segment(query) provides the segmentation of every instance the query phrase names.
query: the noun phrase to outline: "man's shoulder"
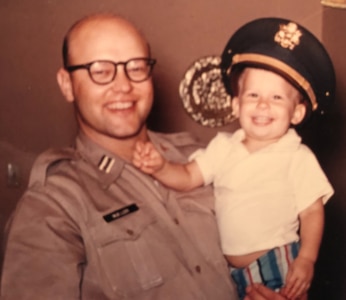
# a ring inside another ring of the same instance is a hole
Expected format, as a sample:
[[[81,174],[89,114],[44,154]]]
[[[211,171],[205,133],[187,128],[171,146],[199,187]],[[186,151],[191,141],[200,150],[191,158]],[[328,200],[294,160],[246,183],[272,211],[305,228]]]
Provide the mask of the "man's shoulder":
[[[194,152],[198,149],[206,146],[192,134],[190,132],[164,133],[150,132],[149,136],[151,140],[154,144],[159,145],[161,149],[170,149],[170,151],[165,151],[167,158],[171,160],[183,162]]]
[[[204,145],[196,136],[189,132],[184,131],[184,132],[167,133],[155,132],[150,132],[151,137],[154,136],[158,139],[171,143],[177,147],[192,146],[194,146],[199,147]]]
[[[70,165],[71,161],[75,161],[79,159],[78,153],[75,149],[71,148],[67,148],[53,149],[53,148],[45,151],[38,156],[35,161],[31,170],[29,181],[29,187],[37,183],[41,185],[45,185],[46,180],[49,175],[54,173],[63,166]]]

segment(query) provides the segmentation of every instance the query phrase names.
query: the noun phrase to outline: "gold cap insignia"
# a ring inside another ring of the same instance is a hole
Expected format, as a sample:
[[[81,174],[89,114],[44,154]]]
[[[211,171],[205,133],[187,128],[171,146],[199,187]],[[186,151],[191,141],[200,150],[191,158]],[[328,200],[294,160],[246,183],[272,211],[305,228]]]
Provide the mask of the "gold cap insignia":
[[[302,36],[302,32],[298,29],[298,25],[295,23],[291,22],[286,25],[282,24],[280,25],[280,29],[276,34],[274,38],[274,41],[281,45],[281,47],[286,48],[293,50],[295,46],[299,45],[300,41],[300,37]]]

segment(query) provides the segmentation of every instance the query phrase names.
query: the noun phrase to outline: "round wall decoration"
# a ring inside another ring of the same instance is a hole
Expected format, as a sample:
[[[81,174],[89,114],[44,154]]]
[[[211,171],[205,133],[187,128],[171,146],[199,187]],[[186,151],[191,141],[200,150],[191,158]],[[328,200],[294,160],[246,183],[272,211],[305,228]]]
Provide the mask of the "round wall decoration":
[[[232,114],[231,97],[226,91],[222,81],[220,66],[221,58],[218,56],[208,56],[196,60],[187,70],[179,86],[179,92],[185,109],[192,119],[204,126],[215,127],[225,126],[234,120]]]

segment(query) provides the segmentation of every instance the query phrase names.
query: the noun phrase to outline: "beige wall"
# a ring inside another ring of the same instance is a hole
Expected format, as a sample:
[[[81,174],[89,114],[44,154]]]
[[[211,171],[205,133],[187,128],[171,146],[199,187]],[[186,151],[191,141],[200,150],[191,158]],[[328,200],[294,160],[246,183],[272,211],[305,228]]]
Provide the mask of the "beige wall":
[[[0,231],[4,225],[18,198],[25,186],[32,161],[38,153],[47,148],[70,144],[75,133],[75,125],[72,106],[64,101],[56,85],[55,74],[61,62],[61,40],[68,27],[78,18],[91,12],[108,11],[120,13],[136,23],[144,32],[152,46],[154,56],[158,61],[154,74],[156,85],[156,102],[153,117],[153,125],[155,129],[166,132],[186,130],[193,132],[201,139],[207,141],[219,130],[233,130],[237,124],[215,129],[203,127],[193,121],[184,111],[178,93],[179,83],[189,65],[198,58],[208,55],[219,55],[232,32],[244,23],[258,17],[271,16],[291,18],[308,28],[325,42],[336,64],[339,87],[337,104],[331,114],[315,122],[303,132],[304,138],[316,152],[336,189],[336,195],[326,208],[327,219],[326,236],[322,249],[314,291],[321,297],[313,299],[345,299],[346,291],[342,291],[341,284],[345,281],[346,273],[343,269],[346,263],[346,257],[342,256],[342,250],[346,245],[344,213],[346,206],[343,202],[345,176],[343,172],[346,161],[345,149],[346,145],[342,138],[345,132],[345,123],[346,107],[341,100],[346,91],[342,86],[341,74],[345,72],[346,64],[342,50],[346,45],[344,29],[345,28],[346,11],[322,7],[318,0],[293,0],[289,1],[271,0],[256,1],[252,0],[105,0],[0,0],[0,196]],[[19,170],[19,187],[8,187],[6,179],[6,170],[8,162],[14,164]]]

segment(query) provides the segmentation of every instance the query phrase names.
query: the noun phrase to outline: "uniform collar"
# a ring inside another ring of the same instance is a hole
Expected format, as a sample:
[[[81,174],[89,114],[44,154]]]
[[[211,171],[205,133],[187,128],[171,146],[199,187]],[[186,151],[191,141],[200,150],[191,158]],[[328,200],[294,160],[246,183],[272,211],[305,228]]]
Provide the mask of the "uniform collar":
[[[82,163],[81,167],[87,169],[91,166],[93,170],[92,175],[95,174],[95,176],[100,182],[103,188],[106,188],[119,177],[124,168],[126,163],[123,159],[94,142],[82,132],[79,133],[76,139],[76,149],[79,153],[82,158]]]
[[[80,167],[86,169],[90,175],[95,177],[100,183],[103,188],[108,188],[110,184],[118,178],[129,163],[113,153],[94,142],[87,136],[83,132],[79,132],[76,141],[76,149],[82,159]],[[159,134],[148,130],[148,137],[161,153],[166,157],[176,161],[186,161],[186,157],[179,152],[165,136],[164,134]]]
[[[196,147],[184,154],[178,146],[182,146],[191,145],[193,140],[191,136],[183,133],[178,133],[171,134],[163,133],[159,133],[148,130],[148,134],[150,141],[154,144],[156,148],[166,159],[177,162],[184,163],[188,161],[187,157],[194,151],[196,150]]]

